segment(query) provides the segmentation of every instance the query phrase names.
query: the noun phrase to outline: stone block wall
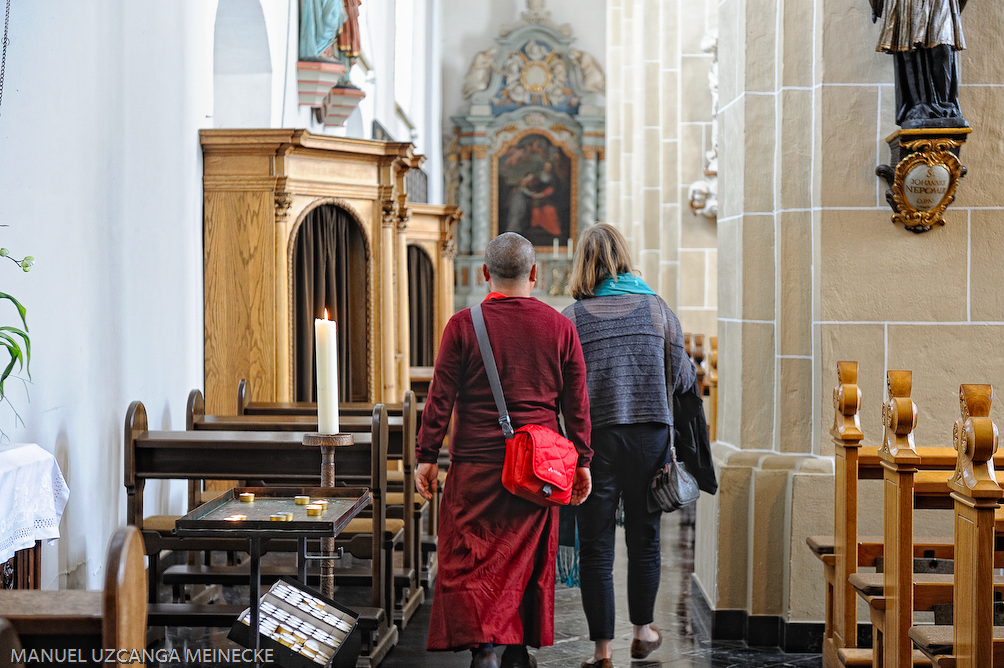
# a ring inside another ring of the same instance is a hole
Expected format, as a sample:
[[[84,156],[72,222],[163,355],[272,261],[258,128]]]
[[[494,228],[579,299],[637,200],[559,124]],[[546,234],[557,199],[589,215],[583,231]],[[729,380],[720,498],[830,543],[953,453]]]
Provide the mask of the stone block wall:
[[[608,47],[607,52],[607,221],[619,227],[631,243],[636,265],[645,280],[665,299],[678,315],[685,331],[713,336],[717,334],[717,234],[715,221],[692,213],[688,204],[688,185],[703,177],[705,153],[712,148],[712,98],[708,77],[713,55],[701,51],[702,38],[717,25],[717,3],[709,1],[651,0],[607,0]]]
[[[719,420],[717,452],[723,488],[714,504],[705,503],[699,516],[696,576],[713,610],[743,612],[749,635],[758,616],[778,617],[788,628],[822,623],[822,568],[805,547],[805,536],[832,532],[832,445],[828,435],[837,360],[858,360],[863,400],[861,419],[866,445],[879,443],[887,369],[912,369],[918,410],[917,445],[950,447],[960,382],[1004,383],[1004,368],[996,362],[1004,342],[1004,272],[998,259],[1004,249],[1004,192],[995,182],[1004,161],[1004,56],[996,44],[1004,23],[1004,5],[985,2],[968,3],[962,18],[969,50],[961,54],[961,108],[974,129],[961,155],[968,170],[943,226],[918,236],[891,224],[885,184],[874,175],[876,165],[890,162],[885,138],[895,130],[892,57],[874,51],[878,32],[866,0],[724,0],[720,5],[720,187],[718,228]],[[860,522],[881,525],[881,498],[864,494]],[[925,514],[917,522],[927,533],[952,533],[939,514]],[[780,561],[781,596],[763,595],[761,573],[777,581],[773,558]],[[786,477],[763,470],[771,461],[786,461]],[[774,541],[778,518],[783,518],[783,548]],[[736,518],[748,518],[747,532],[733,531]]]

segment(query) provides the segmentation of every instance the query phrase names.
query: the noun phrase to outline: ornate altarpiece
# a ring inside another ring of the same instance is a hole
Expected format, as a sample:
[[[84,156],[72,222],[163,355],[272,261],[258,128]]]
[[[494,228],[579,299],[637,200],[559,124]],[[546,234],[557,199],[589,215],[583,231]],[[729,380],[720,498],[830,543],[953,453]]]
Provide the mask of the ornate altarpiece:
[[[476,302],[488,291],[480,272],[483,251],[489,240],[502,231],[518,231],[532,241],[538,250],[538,296],[559,305],[570,301],[564,297],[570,253],[580,231],[605,217],[605,124],[604,73],[592,55],[570,47],[574,40],[571,27],[554,23],[542,0],[529,0],[519,23],[501,28],[496,45],[475,55],[464,81],[465,104],[460,115],[453,117],[454,139],[447,151],[447,199],[463,211],[457,242],[456,275],[456,309],[462,309]]]

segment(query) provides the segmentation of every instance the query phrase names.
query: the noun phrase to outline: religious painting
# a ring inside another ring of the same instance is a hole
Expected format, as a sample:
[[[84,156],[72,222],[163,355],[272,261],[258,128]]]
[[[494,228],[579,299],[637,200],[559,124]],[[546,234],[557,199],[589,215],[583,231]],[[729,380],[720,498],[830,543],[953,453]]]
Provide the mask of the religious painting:
[[[540,132],[529,131],[502,148],[493,158],[494,186],[493,227],[497,233],[512,231],[521,234],[542,251],[551,250],[555,241],[563,247],[575,232],[577,168],[575,156],[565,146]]]

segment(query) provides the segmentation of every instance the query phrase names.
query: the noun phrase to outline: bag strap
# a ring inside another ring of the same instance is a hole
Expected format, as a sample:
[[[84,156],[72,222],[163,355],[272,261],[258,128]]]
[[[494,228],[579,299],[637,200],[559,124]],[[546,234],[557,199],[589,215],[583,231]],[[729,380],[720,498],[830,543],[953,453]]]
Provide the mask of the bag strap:
[[[506,440],[513,438],[514,433],[506,406],[504,395],[482,312],[480,303],[470,307],[471,314],[479,348],[499,415],[498,421],[501,427]]]

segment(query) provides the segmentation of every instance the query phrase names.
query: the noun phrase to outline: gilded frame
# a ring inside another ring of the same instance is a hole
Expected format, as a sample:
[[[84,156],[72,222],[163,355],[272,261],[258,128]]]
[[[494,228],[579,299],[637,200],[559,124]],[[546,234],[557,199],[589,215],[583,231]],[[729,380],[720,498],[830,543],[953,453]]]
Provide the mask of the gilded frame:
[[[963,167],[959,159],[952,151],[962,146],[963,142],[947,138],[936,138],[900,142],[903,149],[913,152],[900,161],[895,170],[895,176],[891,188],[897,212],[892,217],[893,223],[902,223],[906,228],[916,232],[928,231],[935,225],[944,225],[944,214],[947,208],[954,200],[959,180],[963,174]],[[906,196],[905,183],[907,176],[917,167],[923,165],[931,167],[939,166],[945,168],[950,176],[946,191],[934,208],[926,211],[917,210],[909,202]]]
[[[579,152],[571,148],[566,141],[540,127],[531,127],[520,132],[494,150],[489,157],[491,168],[491,237],[499,235],[500,201],[499,174],[499,160],[509,149],[517,146],[522,140],[531,135],[541,136],[552,146],[558,148],[569,161],[569,215],[567,235],[559,241],[559,245],[564,248],[568,238],[577,238],[578,210]],[[537,252],[549,252],[553,250],[553,246],[535,245]]]

